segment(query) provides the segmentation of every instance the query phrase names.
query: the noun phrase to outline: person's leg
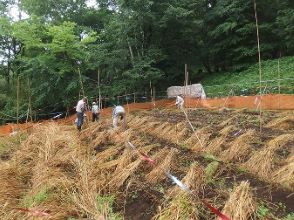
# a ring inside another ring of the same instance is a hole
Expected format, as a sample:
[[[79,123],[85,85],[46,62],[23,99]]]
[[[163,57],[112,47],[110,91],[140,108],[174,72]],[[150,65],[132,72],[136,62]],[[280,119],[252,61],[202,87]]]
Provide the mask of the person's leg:
[[[118,123],[118,116],[113,116],[113,127],[116,128]]]
[[[126,118],[126,114],[124,112],[123,117],[123,128],[125,129],[127,125]]]
[[[83,117],[83,114],[81,113],[77,113],[77,120],[78,118],[77,123],[77,128],[80,132],[81,129]]]
[[[81,113],[81,128],[82,128],[84,121],[84,113]]]
[[[95,120],[95,115],[96,114],[92,113],[92,122],[96,121]]]

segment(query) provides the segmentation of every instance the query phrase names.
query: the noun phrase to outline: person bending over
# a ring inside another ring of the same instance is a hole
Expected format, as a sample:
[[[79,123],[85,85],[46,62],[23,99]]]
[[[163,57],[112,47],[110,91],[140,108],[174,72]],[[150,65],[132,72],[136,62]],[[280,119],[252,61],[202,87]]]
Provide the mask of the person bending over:
[[[126,125],[126,116],[125,109],[121,106],[115,106],[113,109],[112,115],[113,121],[113,126],[115,129],[118,125],[118,121],[120,117],[120,120],[123,120],[123,126],[125,129]]]

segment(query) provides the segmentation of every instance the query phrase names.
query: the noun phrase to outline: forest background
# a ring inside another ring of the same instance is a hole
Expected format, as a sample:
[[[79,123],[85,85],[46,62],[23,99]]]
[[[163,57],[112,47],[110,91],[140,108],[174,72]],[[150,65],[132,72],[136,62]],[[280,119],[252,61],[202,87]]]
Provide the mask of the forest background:
[[[184,65],[187,64],[191,83],[217,84],[224,83],[237,76],[249,81],[246,71],[251,70],[251,74],[258,76],[257,59],[258,55],[253,1],[241,0],[96,0],[90,7],[86,0],[0,0],[0,122],[15,121],[18,114],[23,121],[29,115],[48,115],[48,113],[71,110],[84,92],[88,97],[98,97],[98,86],[103,97],[111,97],[130,93],[145,94],[150,93],[150,84],[160,92],[172,85],[184,85]],[[262,60],[283,59],[284,75],[292,77],[294,72],[294,0],[257,0],[257,6]],[[14,18],[9,11],[12,5],[17,5],[20,13]],[[276,68],[270,65],[269,69]]]

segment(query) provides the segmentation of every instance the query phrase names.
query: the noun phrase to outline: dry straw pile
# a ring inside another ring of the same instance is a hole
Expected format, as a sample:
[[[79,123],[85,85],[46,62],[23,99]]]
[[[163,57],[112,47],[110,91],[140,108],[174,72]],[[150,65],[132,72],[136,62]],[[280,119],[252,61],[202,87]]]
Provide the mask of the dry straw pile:
[[[242,220],[255,219],[254,216],[256,211],[256,207],[250,187],[249,183],[243,181],[238,186],[234,188],[230,195],[230,196],[223,209],[222,212],[233,220]]]

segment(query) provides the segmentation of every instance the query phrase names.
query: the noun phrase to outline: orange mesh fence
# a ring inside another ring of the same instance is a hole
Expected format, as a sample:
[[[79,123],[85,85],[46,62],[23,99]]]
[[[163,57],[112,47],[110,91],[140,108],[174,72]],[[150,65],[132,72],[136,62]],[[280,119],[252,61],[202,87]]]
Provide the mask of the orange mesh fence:
[[[211,98],[203,100],[192,98],[185,98],[185,107],[192,108],[220,108],[224,107],[233,108],[241,108],[256,109],[261,106],[262,110],[294,110],[294,95],[280,95],[263,95],[260,103],[260,96],[238,96],[219,98]],[[125,105],[124,106],[127,112],[130,112],[142,110],[150,110],[154,108],[170,108],[175,107],[175,99],[163,99],[157,101],[141,103],[133,103]],[[26,124],[19,124],[18,126],[15,124],[10,124],[0,127],[0,135],[8,135],[14,131],[19,129],[26,130],[33,127],[34,123],[28,123]],[[73,123],[76,118],[76,115],[72,115],[66,118],[58,120],[58,122],[64,124],[68,124]],[[112,108],[106,108],[101,111],[101,116],[111,116]],[[91,112],[87,112],[88,118],[91,118]]]

